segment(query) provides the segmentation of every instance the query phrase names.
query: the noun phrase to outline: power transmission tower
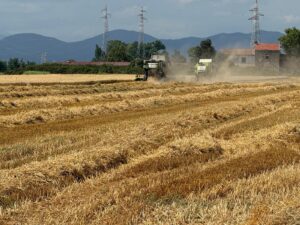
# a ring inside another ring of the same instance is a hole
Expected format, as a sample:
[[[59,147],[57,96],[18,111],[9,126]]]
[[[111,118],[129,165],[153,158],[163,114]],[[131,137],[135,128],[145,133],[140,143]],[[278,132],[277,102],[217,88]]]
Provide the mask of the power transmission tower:
[[[101,18],[104,20],[104,27],[103,40],[103,44],[102,42],[103,46],[102,45],[103,49],[103,50],[106,54],[107,48],[108,35],[109,29],[109,18],[112,16],[110,15],[112,14],[108,13],[108,9],[107,4],[103,10],[102,9],[102,14],[103,14]]]
[[[260,13],[259,7],[258,0],[256,0],[255,7],[249,11],[253,13],[253,15],[249,20],[253,21],[253,28],[251,40],[251,46],[253,47],[257,44],[261,42],[260,32],[261,34],[260,27],[260,17],[264,16],[264,15]]]
[[[41,55],[41,64],[43,64],[47,63],[47,52],[43,52]]]
[[[143,59],[144,57],[144,28],[145,28],[144,24],[145,20],[147,20],[146,16],[145,18],[146,9],[145,11],[143,7],[141,7],[140,12],[138,15],[139,19],[139,26],[140,30],[139,35],[138,48],[139,54]]]

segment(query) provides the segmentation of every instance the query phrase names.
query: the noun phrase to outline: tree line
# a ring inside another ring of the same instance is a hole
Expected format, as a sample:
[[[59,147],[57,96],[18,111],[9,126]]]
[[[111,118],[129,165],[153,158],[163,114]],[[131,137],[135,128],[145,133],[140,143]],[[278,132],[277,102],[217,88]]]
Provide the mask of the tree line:
[[[172,62],[181,63],[186,63],[187,61],[186,57],[178,50],[175,50],[173,54],[170,57],[169,54],[166,50],[166,46],[159,40],[153,41],[155,42],[144,43],[140,45],[136,42],[131,43],[127,44],[121,41],[115,40],[108,42],[106,54],[97,44],[95,50],[95,55],[92,61],[96,62],[99,61],[117,62],[122,61],[133,62],[137,61],[141,61],[144,59],[150,59],[151,55],[159,53],[165,54]]]
[[[24,69],[29,66],[35,65],[35,62],[25,61],[21,59],[16,58],[12,58],[7,61],[0,61],[0,73],[3,73],[15,71]]]
[[[138,42],[129,43],[129,44],[123,42],[118,40],[113,40],[108,42],[106,52],[97,45],[96,44],[95,55],[92,61],[96,62],[99,61],[120,62],[122,61],[131,62],[137,59],[150,58],[152,54],[155,54],[161,51],[166,53],[166,48],[165,46],[161,41],[157,40],[153,42],[145,43],[139,45]]]

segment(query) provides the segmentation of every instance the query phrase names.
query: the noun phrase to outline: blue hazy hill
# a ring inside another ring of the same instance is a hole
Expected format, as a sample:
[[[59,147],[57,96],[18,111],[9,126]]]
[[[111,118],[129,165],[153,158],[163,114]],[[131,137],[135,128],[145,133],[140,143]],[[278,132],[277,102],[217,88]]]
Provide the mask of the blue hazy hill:
[[[93,57],[95,46],[97,44],[101,46],[103,35],[99,35],[85,40],[74,42],[67,42],[59,40],[58,39],[37,34],[26,33],[9,36],[1,39],[0,35],[0,60],[6,60],[15,57],[31,61],[40,62],[41,55],[46,52],[48,61],[52,62],[59,61],[64,61],[70,59],[81,61],[90,61]],[[240,48],[248,48],[250,42],[251,34],[239,33],[224,33],[206,37],[189,37],[177,39],[160,39],[166,46],[168,51],[172,53],[175,49],[179,50],[185,55],[188,49],[198,44],[203,40],[207,38],[211,39],[216,49],[237,47]],[[135,31],[121,30],[115,30],[108,33],[109,40],[119,40],[130,43],[138,40],[139,33]],[[278,38],[283,34],[279,32],[262,31],[262,38],[263,42],[278,42]],[[151,35],[145,34],[145,42],[149,42],[159,39]]]

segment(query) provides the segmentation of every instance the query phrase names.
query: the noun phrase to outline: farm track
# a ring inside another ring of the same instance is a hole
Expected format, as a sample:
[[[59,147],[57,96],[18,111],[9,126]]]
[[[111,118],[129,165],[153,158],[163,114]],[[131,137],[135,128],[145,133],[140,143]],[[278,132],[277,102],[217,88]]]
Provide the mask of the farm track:
[[[290,221],[289,225],[297,222],[298,204],[292,196],[299,194],[300,150],[300,83],[287,81],[283,83],[258,83],[197,85],[178,83],[155,84],[147,83],[83,84],[78,85],[70,84],[68,91],[63,84],[44,86],[18,86],[4,85],[0,87],[0,165],[0,224],[100,224],[214,224],[274,224],[278,221]],[[276,214],[273,210],[286,203],[286,207]],[[20,97],[14,96],[19,90]],[[14,100],[15,106],[10,105]]]

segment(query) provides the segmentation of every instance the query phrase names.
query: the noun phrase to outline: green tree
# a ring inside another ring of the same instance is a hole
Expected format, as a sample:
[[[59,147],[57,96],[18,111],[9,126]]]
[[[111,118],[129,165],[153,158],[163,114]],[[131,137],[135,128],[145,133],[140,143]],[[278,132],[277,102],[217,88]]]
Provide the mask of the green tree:
[[[164,44],[159,40],[156,40],[156,41],[144,44],[143,48],[144,50],[144,56],[147,60],[148,59],[152,56],[150,55],[156,54],[160,51],[166,50],[166,48]]]
[[[184,63],[186,62],[186,58],[181,54],[179,50],[175,50],[172,56],[171,57],[171,61],[175,63]]]
[[[3,61],[0,61],[0,72],[6,72],[7,70],[7,63]]]
[[[12,71],[21,70],[27,67],[28,66],[33,65],[36,63],[28,61],[26,63],[22,58],[21,60],[17,58],[11,58],[7,63],[7,69],[8,71]]]
[[[32,66],[36,65],[36,63],[32,61],[27,61],[26,64],[26,66]]]
[[[188,52],[190,58],[192,62],[196,62],[201,58],[214,58],[216,54],[216,51],[212,44],[212,42],[210,39],[206,39],[201,42],[200,45],[194,47],[189,49]]]
[[[107,61],[126,61],[130,60],[128,55],[127,52],[127,46],[124,42],[116,40],[114,40],[108,42],[107,51],[106,57]]]
[[[287,55],[299,57],[300,55],[300,30],[294,27],[295,28],[289,28],[285,30],[285,35],[279,38],[279,40],[281,44]]]
[[[28,62],[25,62],[22,58],[19,62],[19,68],[17,69],[24,68],[25,68]]]
[[[139,58],[139,52],[138,54],[139,49],[138,42],[134,42],[132,43],[127,45],[127,54],[131,62],[132,61],[136,59]]]
[[[200,45],[201,49],[202,49],[202,53],[201,57],[204,58],[211,58],[215,57],[216,53],[216,51],[212,44],[212,41],[209,39],[202,41]]]
[[[7,64],[8,70],[13,71],[18,69],[22,67],[23,66],[23,62],[21,61],[17,58],[13,58],[9,59],[9,60]]]
[[[159,40],[155,40],[157,41],[152,42],[153,48],[154,49],[157,51],[164,50],[166,50],[166,48],[164,44]]]
[[[197,47],[193,47],[188,50],[188,54],[191,61],[191,62],[195,63],[199,61],[198,60],[201,58],[202,52],[201,47],[199,46],[195,46]]]
[[[93,60],[94,62],[101,61],[104,59],[105,55],[104,51],[102,51],[102,49],[96,44],[95,52],[94,56],[95,55]]]

